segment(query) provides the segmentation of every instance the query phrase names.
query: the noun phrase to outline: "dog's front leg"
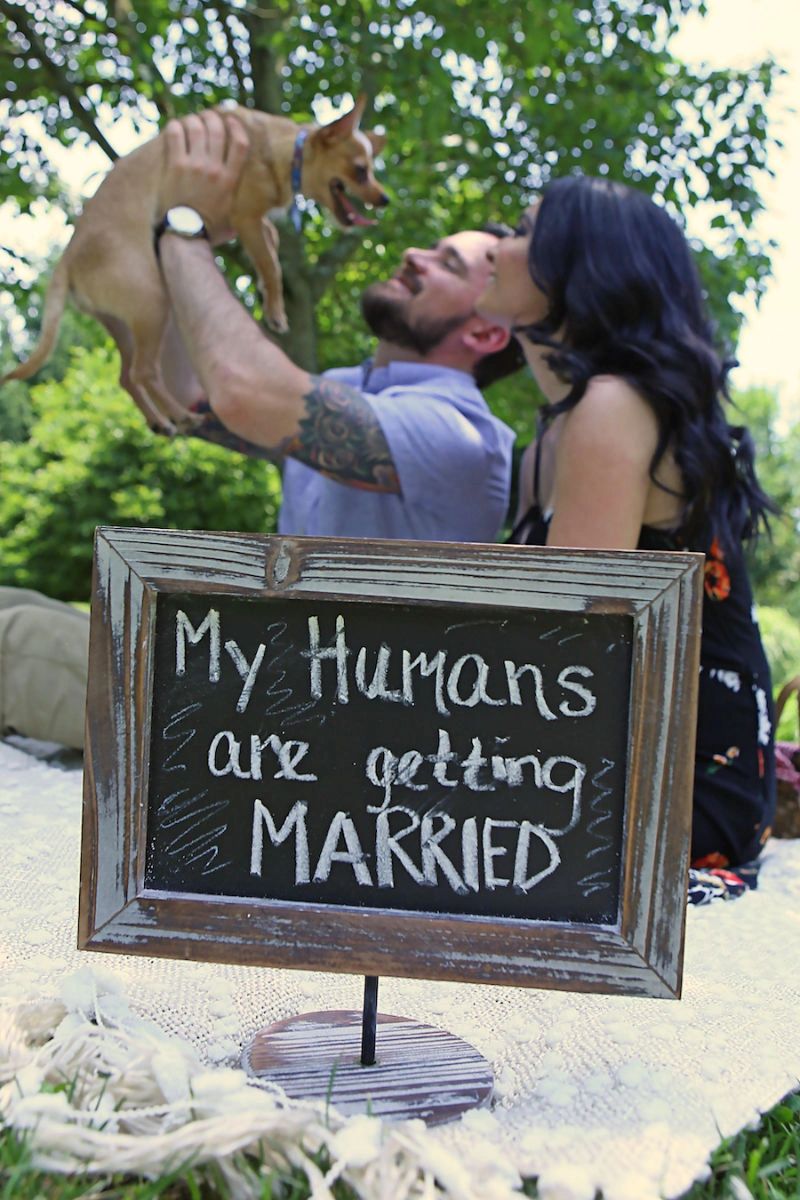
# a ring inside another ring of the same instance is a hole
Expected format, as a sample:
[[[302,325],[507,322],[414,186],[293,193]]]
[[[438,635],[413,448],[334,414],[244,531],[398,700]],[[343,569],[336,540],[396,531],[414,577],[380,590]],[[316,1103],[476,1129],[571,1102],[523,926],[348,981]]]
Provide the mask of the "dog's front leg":
[[[284,305],[282,274],[278,256],[279,236],[273,224],[265,217],[249,218],[237,218],[236,227],[240,240],[257,271],[260,282],[266,320],[270,327],[277,333],[285,333],[289,328]]]

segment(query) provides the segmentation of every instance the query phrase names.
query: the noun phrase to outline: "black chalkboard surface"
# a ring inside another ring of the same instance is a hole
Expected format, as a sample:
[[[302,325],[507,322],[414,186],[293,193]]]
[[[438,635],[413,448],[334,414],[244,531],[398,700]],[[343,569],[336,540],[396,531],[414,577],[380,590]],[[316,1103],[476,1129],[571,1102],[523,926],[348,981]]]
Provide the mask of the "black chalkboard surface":
[[[446,605],[433,610],[391,605],[172,595],[161,598],[157,610],[148,817],[147,887],[171,891],[561,921],[614,922],[618,909],[633,620],[628,616],[468,610]]]
[[[83,947],[387,974],[422,975],[672,995],[679,990],[696,692],[701,557],[253,537],[103,529],[98,532],[92,634],[80,935]]]

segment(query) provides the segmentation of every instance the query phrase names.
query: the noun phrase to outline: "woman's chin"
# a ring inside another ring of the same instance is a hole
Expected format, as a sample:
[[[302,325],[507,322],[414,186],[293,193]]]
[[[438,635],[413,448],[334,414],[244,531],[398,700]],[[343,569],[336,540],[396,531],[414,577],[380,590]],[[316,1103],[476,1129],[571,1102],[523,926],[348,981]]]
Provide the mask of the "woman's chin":
[[[491,303],[490,294],[488,291],[478,296],[474,306],[474,310],[477,315],[481,317],[489,317],[494,315],[491,311]]]
[[[489,288],[486,292],[479,296],[475,304],[475,312],[480,317],[494,322],[510,330],[513,322],[512,314],[503,311],[502,306],[498,305],[497,300],[492,294],[493,289]]]

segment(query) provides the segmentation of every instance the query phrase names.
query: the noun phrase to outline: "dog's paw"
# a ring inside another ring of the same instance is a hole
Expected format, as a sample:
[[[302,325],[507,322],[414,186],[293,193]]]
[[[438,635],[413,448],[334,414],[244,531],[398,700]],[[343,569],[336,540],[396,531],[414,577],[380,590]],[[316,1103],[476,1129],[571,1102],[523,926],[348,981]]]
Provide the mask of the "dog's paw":
[[[288,332],[289,328],[289,324],[287,319],[285,313],[265,313],[266,322],[269,328],[274,332],[278,334],[284,334]]]
[[[204,425],[207,419],[206,414],[191,411],[187,411],[176,421],[177,431],[183,435],[191,435],[200,427]]]
[[[175,424],[166,418],[161,417],[158,421],[152,421],[148,422],[151,432],[157,435],[172,438],[176,436],[178,430]]]

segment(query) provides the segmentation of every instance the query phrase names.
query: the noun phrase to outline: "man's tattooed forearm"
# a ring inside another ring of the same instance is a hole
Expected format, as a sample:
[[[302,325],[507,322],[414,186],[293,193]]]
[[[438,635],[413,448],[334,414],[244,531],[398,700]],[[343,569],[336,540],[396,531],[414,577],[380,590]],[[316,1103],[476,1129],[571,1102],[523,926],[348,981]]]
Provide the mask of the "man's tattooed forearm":
[[[281,451],[333,479],[360,488],[394,494],[401,494],[400,483],[390,450],[380,425],[369,403],[359,391],[344,384],[312,376],[312,389],[304,398],[307,415],[300,420],[298,434],[282,444]]]
[[[194,403],[191,410],[199,419],[197,425],[189,431],[191,435],[247,456],[261,459],[280,464],[283,459],[283,449],[263,446],[243,438],[229,430],[215,414],[207,400]]]
[[[306,415],[300,419],[298,433],[274,446],[266,446],[252,442],[232,432],[219,420],[207,401],[201,401],[192,406],[192,411],[199,419],[192,435],[242,454],[280,464],[286,456],[290,456],[331,478],[354,487],[393,494],[401,494],[399,478],[381,427],[371,407],[359,391],[346,385],[312,376],[312,388],[304,398]]]

